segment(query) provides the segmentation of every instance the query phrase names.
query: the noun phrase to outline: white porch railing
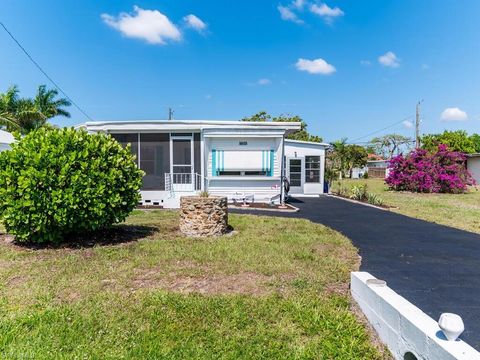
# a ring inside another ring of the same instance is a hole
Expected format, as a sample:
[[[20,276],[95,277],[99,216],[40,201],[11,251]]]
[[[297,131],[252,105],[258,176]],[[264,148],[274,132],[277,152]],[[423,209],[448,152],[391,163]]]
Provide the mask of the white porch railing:
[[[202,182],[205,178],[201,175],[197,173],[192,174],[190,173],[165,173],[165,191],[169,191],[173,197],[175,192],[185,192],[198,191],[202,189]]]

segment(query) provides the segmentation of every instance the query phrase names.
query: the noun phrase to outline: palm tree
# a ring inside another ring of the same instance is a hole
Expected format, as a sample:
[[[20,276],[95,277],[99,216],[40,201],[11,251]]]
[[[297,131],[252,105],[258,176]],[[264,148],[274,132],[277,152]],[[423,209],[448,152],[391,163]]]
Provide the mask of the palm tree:
[[[71,102],[66,98],[62,98],[56,99],[58,92],[56,89],[52,89],[48,90],[45,85],[41,85],[38,89],[37,93],[34,99],[34,103],[36,108],[48,119],[58,116],[71,117],[70,113],[63,108],[65,107],[71,106]]]
[[[55,99],[59,92],[56,90],[47,90],[46,85],[41,85],[38,89],[37,93],[34,99],[24,98],[19,98],[19,91],[17,86],[12,86],[4,93],[0,93],[0,127],[4,127],[9,131],[19,131],[24,134],[46,125],[47,120],[56,116],[61,116],[70,117],[70,113],[63,108],[72,104],[65,98]]]

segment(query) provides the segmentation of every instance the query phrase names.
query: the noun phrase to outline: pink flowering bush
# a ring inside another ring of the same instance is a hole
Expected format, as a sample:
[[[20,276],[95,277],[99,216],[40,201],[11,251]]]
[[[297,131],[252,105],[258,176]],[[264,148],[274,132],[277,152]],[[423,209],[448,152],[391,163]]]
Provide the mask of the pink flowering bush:
[[[466,159],[466,155],[462,153],[449,151],[446,145],[439,145],[436,153],[430,153],[423,149],[417,149],[413,151],[407,156],[399,155],[389,161],[389,174],[385,181],[392,190],[430,193],[460,193],[466,191],[469,185],[474,185],[475,182],[465,166]]]

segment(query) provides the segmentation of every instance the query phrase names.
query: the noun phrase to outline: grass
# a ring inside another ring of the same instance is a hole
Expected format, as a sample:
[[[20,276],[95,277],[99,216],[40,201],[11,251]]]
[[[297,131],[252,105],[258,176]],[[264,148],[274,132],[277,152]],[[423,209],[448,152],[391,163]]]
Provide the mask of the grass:
[[[377,194],[383,199],[385,204],[393,207],[391,210],[408,216],[477,233],[480,233],[480,191],[472,187],[469,192],[462,194],[424,194],[404,192],[389,191],[383,180],[379,179],[372,179],[352,180],[348,179],[342,181],[341,185],[348,188],[356,184],[367,183],[369,192]],[[337,181],[332,188],[333,192],[338,189],[339,184]]]
[[[133,241],[92,247],[32,249],[20,247],[0,241],[0,359],[186,359],[380,359],[389,356],[376,348],[363,324],[352,311],[348,290],[349,272],[359,267],[357,252],[348,239],[328,228],[304,220],[231,215],[230,222],[238,234],[209,239],[191,239],[183,237],[177,232],[177,213],[164,211],[142,212],[136,211],[118,231],[128,231]]]

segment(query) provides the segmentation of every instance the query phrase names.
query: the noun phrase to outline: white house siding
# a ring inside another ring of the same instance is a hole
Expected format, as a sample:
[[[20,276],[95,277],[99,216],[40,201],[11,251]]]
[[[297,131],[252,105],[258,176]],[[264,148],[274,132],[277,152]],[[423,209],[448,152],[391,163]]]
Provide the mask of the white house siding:
[[[480,156],[473,156],[468,158],[467,163],[467,167],[470,173],[471,173],[477,184],[480,184]]]
[[[6,144],[1,144],[0,142],[0,152],[3,151],[10,149],[10,145]]]
[[[4,151],[10,149],[10,144],[14,142],[15,141],[13,135],[5,131],[1,130],[0,131],[0,151]]]
[[[303,193],[297,193],[297,195],[313,195],[322,194],[324,189],[325,158],[325,151],[327,144],[308,142],[285,140],[285,156],[287,160],[286,165],[286,174],[288,174],[289,159],[304,159],[308,156],[320,156],[320,182],[313,183],[311,182],[307,182],[304,174],[303,177],[304,180],[303,185]],[[305,167],[301,170],[305,173]],[[295,196],[295,193],[291,194]]]

